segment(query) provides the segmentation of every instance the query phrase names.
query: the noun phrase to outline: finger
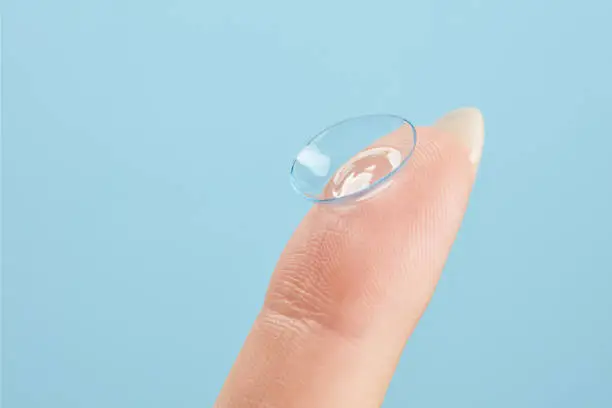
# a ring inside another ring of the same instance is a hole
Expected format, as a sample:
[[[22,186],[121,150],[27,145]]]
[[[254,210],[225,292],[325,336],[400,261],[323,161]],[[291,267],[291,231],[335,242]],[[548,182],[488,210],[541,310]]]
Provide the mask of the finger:
[[[375,196],[351,206],[317,205],[312,208],[291,238],[276,267],[263,307],[223,388],[217,402],[218,408],[267,407],[273,408],[314,407],[339,407],[368,408],[380,406],[403,347],[430,300],[464,213],[480,156],[484,134],[481,114],[477,109],[463,108],[446,115],[432,127],[418,129],[418,140],[415,152],[404,168],[392,177],[390,185]]]

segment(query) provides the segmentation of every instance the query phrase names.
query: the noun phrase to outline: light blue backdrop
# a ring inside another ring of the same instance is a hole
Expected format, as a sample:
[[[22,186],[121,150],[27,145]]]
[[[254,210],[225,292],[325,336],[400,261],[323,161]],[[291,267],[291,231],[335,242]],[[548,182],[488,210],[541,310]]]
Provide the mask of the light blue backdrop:
[[[3,406],[7,408],[210,407],[257,313],[276,258],[309,205],[291,191],[287,173],[291,157],[314,131],[338,119],[362,113],[387,112],[404,115],[422,126],[451,108],[478,105],[486,116],[487,138],[481,170],[466,219],[433,302],[412,339],[390,389],[385,407],[612,407],[612,34],[610,1],[512,0],[331,1],[75,0],[3,0],[3,307]]]

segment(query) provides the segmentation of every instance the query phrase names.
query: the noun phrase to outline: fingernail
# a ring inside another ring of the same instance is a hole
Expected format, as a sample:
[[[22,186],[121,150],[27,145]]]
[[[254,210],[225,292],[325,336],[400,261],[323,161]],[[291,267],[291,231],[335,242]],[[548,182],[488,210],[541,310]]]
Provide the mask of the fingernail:
[[[445,132],[455,135],[460,138],[462,142],[469,149],[470,155],[470,161],[476,166],[480,161],[482,153],[484,141],[484,120],[480,110],[473,107],[465,107],[451,111],[439,119],[433,126]]]

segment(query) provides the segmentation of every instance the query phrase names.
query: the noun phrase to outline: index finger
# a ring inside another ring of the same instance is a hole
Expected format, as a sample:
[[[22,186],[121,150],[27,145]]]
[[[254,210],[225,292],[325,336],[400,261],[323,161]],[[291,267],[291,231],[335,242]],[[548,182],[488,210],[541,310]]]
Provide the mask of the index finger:
[[[216,406],[220,408],[263,407],[285,408],[298,407],[343,407],[366,408],[380,406],[402,350],[432,295],[465,210],[475,175],[484,136],[482,117],[477,109],[465,108],[447,114],[431,128],[418,128],[419,142],[411,160],[393,177],[393,183],[374,197],[349,207],[315,205],[299,226],[282,254],[272,278],[264,305],[222,390]]]

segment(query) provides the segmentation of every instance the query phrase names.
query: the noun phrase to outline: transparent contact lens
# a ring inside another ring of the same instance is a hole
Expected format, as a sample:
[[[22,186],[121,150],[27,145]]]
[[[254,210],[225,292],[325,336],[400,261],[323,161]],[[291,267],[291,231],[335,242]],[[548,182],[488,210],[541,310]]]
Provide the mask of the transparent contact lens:
[[[291,170],[291,183],[296,191],[312,201],[327,203],[350,199],[361,199],[370,192],[382,186],[393,174],[399,170],[412,154],[416,143],[416,131],[413,125],[403,118],[392,115],[367,115],[345,120],[327,128],[311,139],[295,158]]]

